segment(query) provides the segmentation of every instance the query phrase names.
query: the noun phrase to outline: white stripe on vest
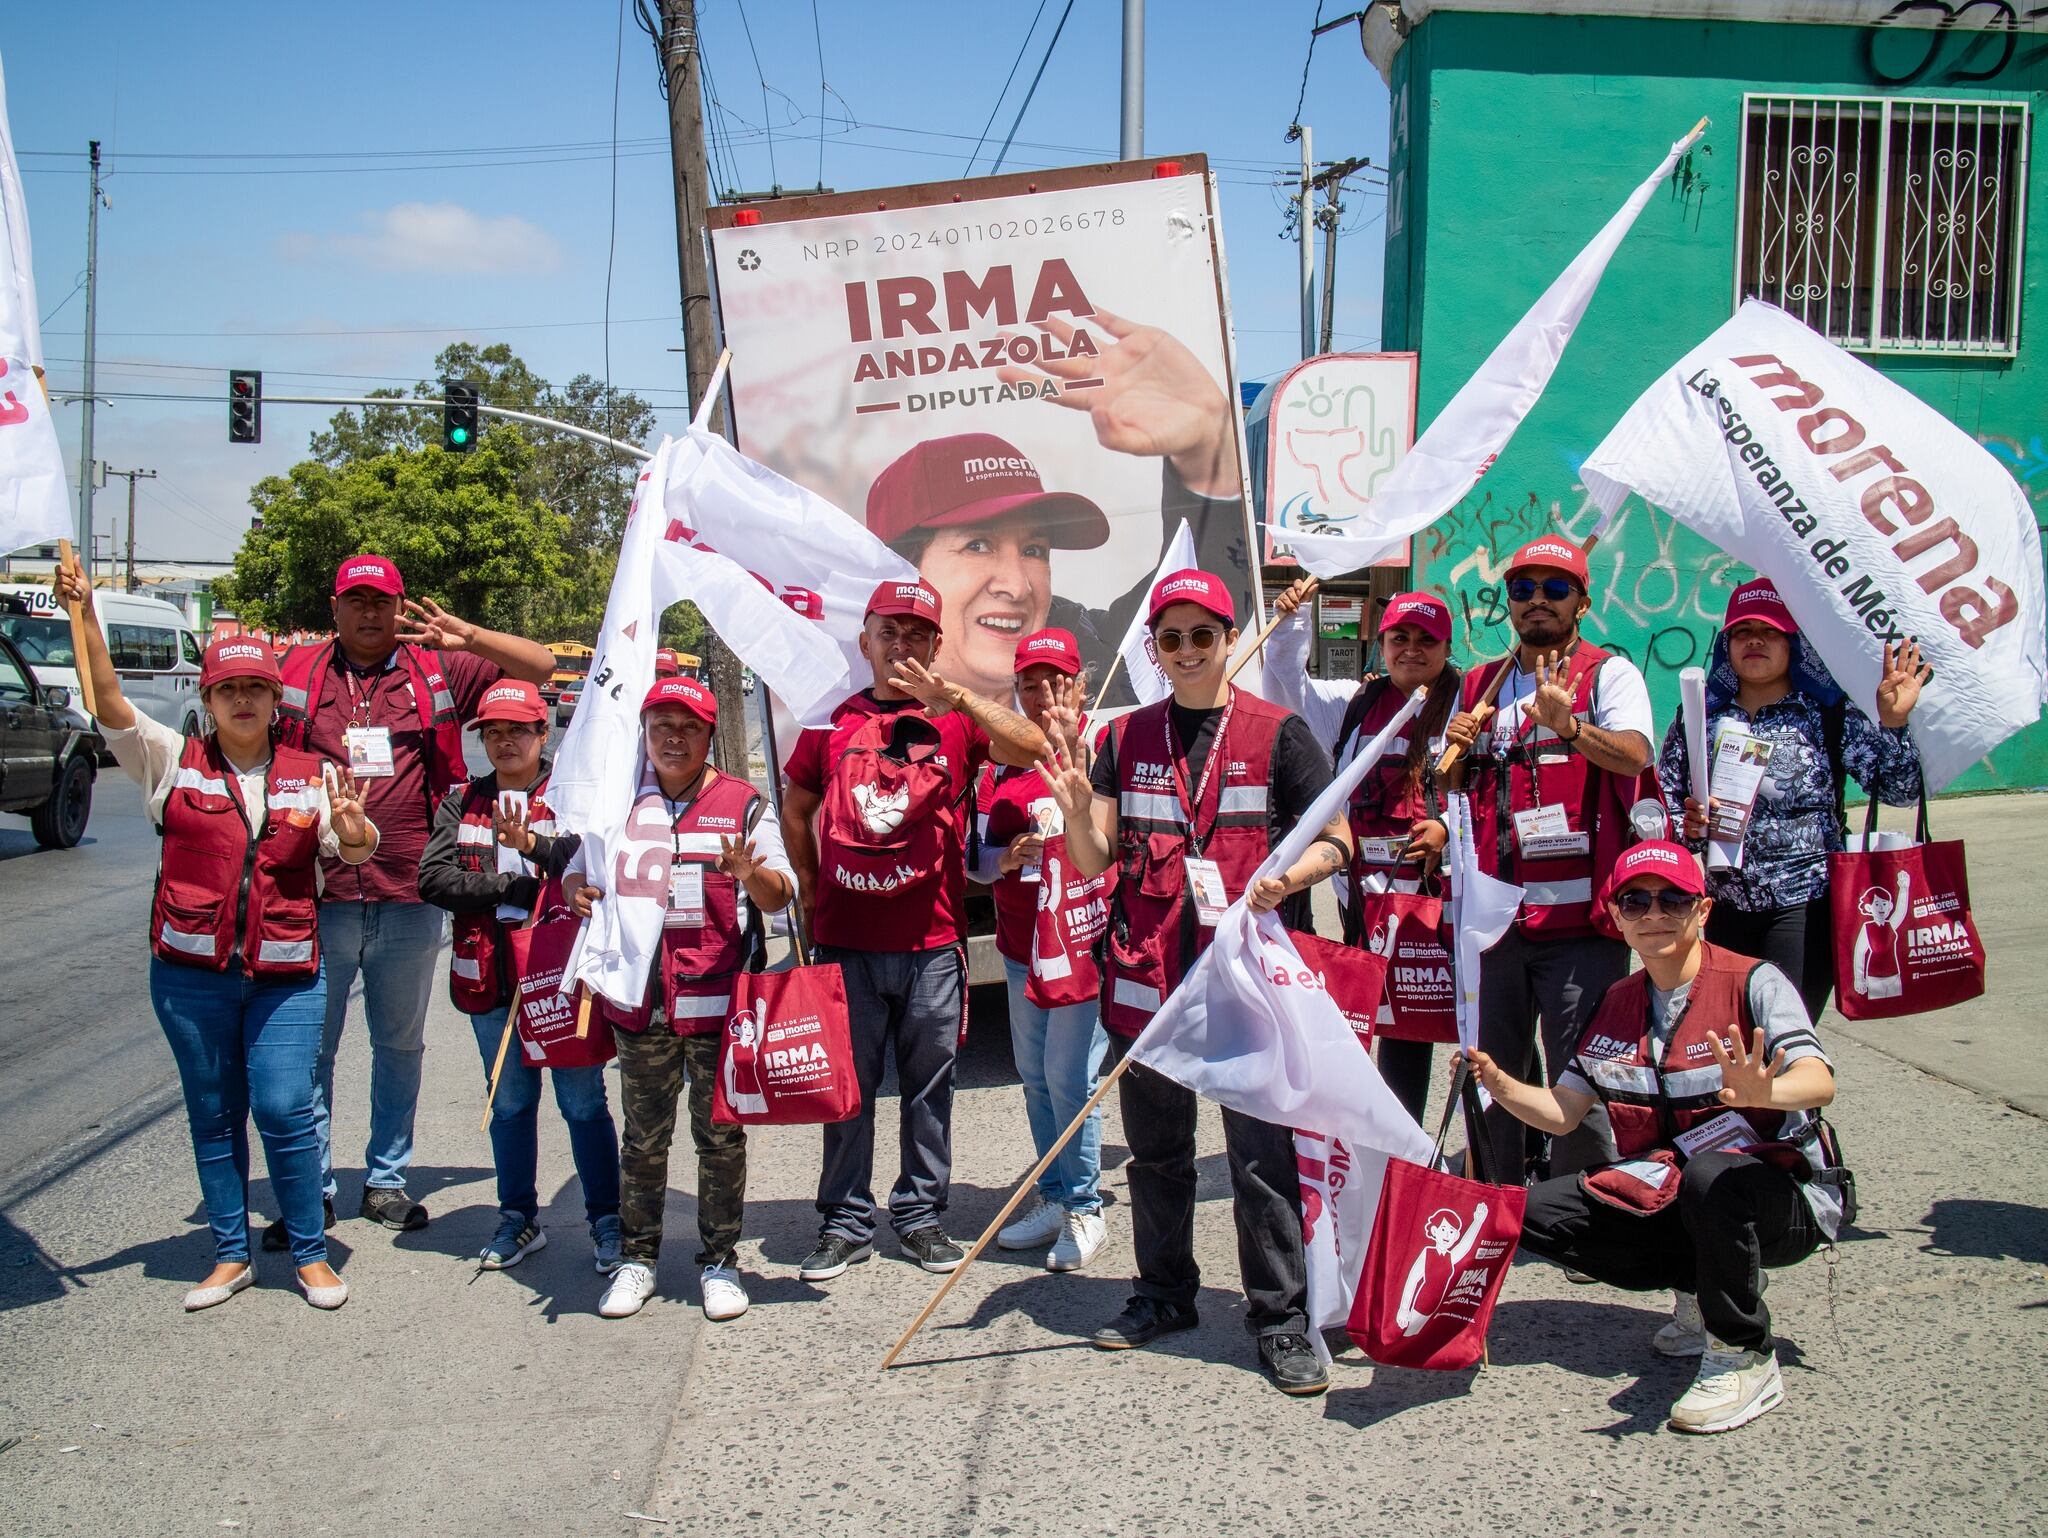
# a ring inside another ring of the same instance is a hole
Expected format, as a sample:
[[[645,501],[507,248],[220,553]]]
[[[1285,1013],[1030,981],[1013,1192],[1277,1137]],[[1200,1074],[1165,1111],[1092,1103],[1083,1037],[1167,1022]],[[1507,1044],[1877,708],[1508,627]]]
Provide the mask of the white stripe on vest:
[[[1550,882],[1531,881],[1524,883],[1525,903],[1531,907],[1547,907],[1590,902],[1592,898],[1592,882],[1590,877]]]
[[[1119,800],[1120,815],[1150,821],[1166,823],[1179,823],[1183,821],[1181,806],[1176,795],[1131,791],[1122,791]]]
[[[165,923],[159,933],[164,945],[187,954],[211,957],[216,954],[216,937],[211,933],[189,933],[177,930]]]
[[[705,996],[680,995],[675,1001],[671,1017],[677,1019],[698,1019],[722,1017],[729,1009],[731,996],[729,992],[721,995]]]
[[[1630,1094],[1655,1095],[1660,1090],[1656,1070],[1648,1066],[1632,1065],[1606,1060],[1581,1061],[1590,1081],[1610,1092]]]
[[[489,845],[495,841],[495,835],[492,827],[481,824],[463,823],[457,826],[457,845]]]
[[[171,783],[172,789],[188,789],[225,799],[228,794],[225,780],[207,775],[200,769],[181,765],[175,770]]]
[[[1664,1075],[1664,1087],[1667,1094],[1675,1098],[1689,1098],[1717,1094],[1722,1086],[1722,1069],[1717,1064],[1699,1068],[1678,1070]]]
[[[1162,995],[1158,989],[1129,978],[1119,976],[1115,979],[1111,1001],[1117,1004],[1154,1013],[1161,1007]]]
[[[1264,785],[1245,785],[1235,786],[1225,785],[1219,790],[1219,814],[1231,814],[1266,811],[1268,803],[1268,788]]]
[[[481,968],[479,962],[473,958],[455,956],[450,959],[453,974],[468,981],[481,982]]]
[[[313,943],[310,939],[295,941],[276,941],[267,939],[260,942],[257,959],[261,963],[276,963],[285,964],[309,961],[313,955]]]

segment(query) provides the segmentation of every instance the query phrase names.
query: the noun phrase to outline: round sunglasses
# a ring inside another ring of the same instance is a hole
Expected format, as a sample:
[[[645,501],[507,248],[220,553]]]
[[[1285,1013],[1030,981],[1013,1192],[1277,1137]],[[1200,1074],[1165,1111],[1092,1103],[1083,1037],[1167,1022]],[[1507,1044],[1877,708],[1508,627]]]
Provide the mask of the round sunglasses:
[[[1154,642],[1161,655],[1171,655],[1178,652],[1184,643],[1196,651],[1205,651],[1214,645],[1223,633],[1220,627],[1201,625],[1192,628],[1184,633],[1174,629],[1163,629],[1154,633]]]

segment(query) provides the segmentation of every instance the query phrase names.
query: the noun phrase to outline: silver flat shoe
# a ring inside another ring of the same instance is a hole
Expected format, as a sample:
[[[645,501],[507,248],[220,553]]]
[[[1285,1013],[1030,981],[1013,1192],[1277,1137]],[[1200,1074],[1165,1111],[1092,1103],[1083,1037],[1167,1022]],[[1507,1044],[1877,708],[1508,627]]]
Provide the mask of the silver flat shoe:
[[[183,1302],[184,1312],[196,1312],[222,1304],[255,1283],[254,1265],[245,1265],[243,1271],[231,1281],[222,1285],[193,1288],[186,1293]]]
[[[349,1290],[345,1281],[339,1281],[333,1286],[311,1286],[300,1279],[297,1284],[311,1306],[325,1310],[337,1310],[348,1300]]]

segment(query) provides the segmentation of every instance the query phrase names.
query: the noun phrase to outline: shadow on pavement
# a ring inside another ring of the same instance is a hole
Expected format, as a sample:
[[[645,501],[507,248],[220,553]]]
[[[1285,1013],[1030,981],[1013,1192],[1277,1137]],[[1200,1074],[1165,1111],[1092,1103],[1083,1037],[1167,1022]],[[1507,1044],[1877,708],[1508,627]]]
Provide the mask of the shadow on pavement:
[[[1410,1410],[1464,1397],[1470,1392],[1479,1369],[1446,1372],[1414,1370],[1379,1365],[1353,1352],[1333,1361],[1331,1375],[1332,1388],[1324,1398],[1325,1418],[1362,1431]],[[1371,1370],[1370,1383],[1350,1387],[1346,1380],[1350,1373],[1362,1367]]]
[[[1925,1220],[1931,1234],[1922,1252],[1946,1256],[1995,1259],[2012,1258],[2028,1264],[2048,1264],[2048,1209],[2006,1201],[1942,1198],[1934,1202]]]

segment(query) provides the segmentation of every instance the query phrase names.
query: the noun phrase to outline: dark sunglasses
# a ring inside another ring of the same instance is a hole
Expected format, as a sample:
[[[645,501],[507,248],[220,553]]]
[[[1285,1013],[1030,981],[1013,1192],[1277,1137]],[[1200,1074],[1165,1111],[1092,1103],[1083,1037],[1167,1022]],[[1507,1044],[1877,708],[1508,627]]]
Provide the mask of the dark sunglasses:
[[[1672,888],[1661,888],[1653,890],[1633,889],[1622,892],[1613,899],[1614,905],[1626,919],[1641,920],[1647,916],[1654,906],[1666,914],[1679,919],[1687,918],[1696,910],[1700,899],[1697,895]]]
[[[1518,602],[1529,602],[1540,588],[1545,597],[1554,602],[1560,602],[1583,591],[1576,582],[1567,577],[1551,577],[1540,580],[1526,577],[1517,577],[1509,580],[1507,590],[1511,601]]]
[[[1154,634],[1155,645],[1162,655],[1170,655],[1179,651],[1184,641],[1195,651],[1205,651],[1214,645],[1223,633],[1219,627],[1203,625],[1194,627],[1185,633],[1172,629],[1161,629]]]

